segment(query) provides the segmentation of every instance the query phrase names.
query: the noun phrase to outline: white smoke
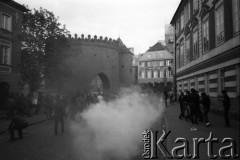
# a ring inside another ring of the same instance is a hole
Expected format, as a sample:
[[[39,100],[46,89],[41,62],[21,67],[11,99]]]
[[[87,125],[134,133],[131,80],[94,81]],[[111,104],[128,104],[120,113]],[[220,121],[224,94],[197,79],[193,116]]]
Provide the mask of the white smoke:
[[[106,102],[102,102],[95,105],[89,107],[89,109],[82,113],[78,115],[78,121],[71,122],[71,129],[74,136],[73,141],[74,147],[78,154],[81,159],[86,160],[92,160],[96,159],[100,160],[115,159],[129,159],[141,153],[142,136],[142,132],[146,129],[150,129],[153,123],[160,119],[161,114],[163,109],[159,107],[159,103],[155,103],[154,106],[152,102],[157,100],[153,99],[149,100],[149,98],[131,90],[128,89],[121,92],[121,96],[115,100],[108,103]]]

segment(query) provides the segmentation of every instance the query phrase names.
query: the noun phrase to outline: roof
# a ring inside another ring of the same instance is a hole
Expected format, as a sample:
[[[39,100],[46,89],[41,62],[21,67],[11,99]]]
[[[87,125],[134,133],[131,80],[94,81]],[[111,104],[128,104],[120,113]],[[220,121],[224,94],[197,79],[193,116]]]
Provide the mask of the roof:
[[[177,14],[179,11],[185,0],[181,0],[180,4],[179,4],[177,9],[176,12],[175,12],[173,17],[170,23],[170,24],[174,25],[173,24],[176,18]]]
[[[1,2],[10,6],[14,7],[14,8],[19,10],[23,12],[25,12],[29,11],[26,7],[18,3],[13,0],[1,0]]]
[[[167,50],[160,50],[158,51],[151,51],[144,53],[140,58],[139,56],[139,61],[143,61],[158,60],[168,59],[172,59],[174,58],[173,55],[174,54],[172,54]]]
[[[147,52],[152,51],[166,50],[166,47],[164,46],[159,42],[157,42],[157,43],[148,49]]]

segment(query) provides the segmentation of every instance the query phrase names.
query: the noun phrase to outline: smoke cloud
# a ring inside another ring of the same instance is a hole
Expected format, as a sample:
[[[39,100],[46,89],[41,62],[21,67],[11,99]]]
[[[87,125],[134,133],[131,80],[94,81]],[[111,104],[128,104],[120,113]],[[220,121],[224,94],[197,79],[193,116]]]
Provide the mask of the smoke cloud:
[[[95,105],[90,106],[87,110],[79,114],[76,121],[71,122],[71,130],[73,134],[73,142],[74,148],[79,155],[80,158],[86,160],[91,160],[96,159],[101,160],[116,159],[127,160],[141,153],[142,147],[142,132],[146,129],[150,129],[153,123],[160,119],[161,114],[163,110],[159,105],[156,98],[151,97],[151,99],[147,96],[142,95],[137,92],[130,89],[125,89],[120,92],[121,94],[118,98],[110,102],[101,102]]]

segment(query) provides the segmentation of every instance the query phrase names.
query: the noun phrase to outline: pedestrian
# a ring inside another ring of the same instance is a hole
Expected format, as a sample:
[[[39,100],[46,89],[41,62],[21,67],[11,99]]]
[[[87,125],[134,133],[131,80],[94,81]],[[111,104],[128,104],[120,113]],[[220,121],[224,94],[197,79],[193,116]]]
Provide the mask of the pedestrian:
[[[190,96],[189,94],[189,99],[190,113],[190,117],[192,124],[198,124],[197,117],[197,113],[198,109],[197,109],[199,105],[199,96],[196,92],[196,90],[192,88],[191,91]]]
[[[66,115],[65,107],[64,102],[63,96],[59,96],[57,99],[57,100],[54,107],[55,119],[55,135],[59,134],[58,133],[58,125],[60,122],[62,134],[64,131],[64,118]]]
[[[23,129],[28,127],[28,123],[22,118],[18,115],[17,116],[16,111],[15,111],[13,112],[12,112],[10,116],[11,120],[10,124],[9,125],[8,130],[10,134],[10,141],[15,141],[15,137],[14,133],[16,129],[18,131],[18,135],[21,140],[23,137],[22,131]]]
[[[209,126],[210,124],[208,117],[208,113],[210,109],[210,106],[211,102],[209,96],[204,92],[202,93],[201,94],[201,100],[200,102],[203,106],[203,121],[205,122],[205,126]]]
[[[225,123],[224,127],[231,127],[228,114],[229,114],[230,106],[231,105],[229,96],[228,95],[226,90],[222,90],[221,92],[223,96],[223,97],[222,99],[218,99],[223,103],[224,111],[224,115]]]
[[[180,103],[180,112],[179,119],[185,118],[184,117],[184,104],[185,106],[184,101],[184,94],[182,91],[179,96],[178,102]]]
[[[173,91],[171,89],[169,92],[170,105],[173,104],[174,106],[174,104],[173,97],[174,99]]]
[[[186,94],[184,96],[184,116],[186,121],[189,120],[190,120],[190,112],[189,101],[190,91],[185,91]]]
[[[196,94],[197,94],[199,98],[199,102],[197,106],[197,117],[199,121],[199,122],[203,122],[203,116],[200,106],[200,96],[199,91],[196,90]]]
[[[167,104],[168,94],[166,90],[164,92],[164,99],[165,105],[167,108]]]

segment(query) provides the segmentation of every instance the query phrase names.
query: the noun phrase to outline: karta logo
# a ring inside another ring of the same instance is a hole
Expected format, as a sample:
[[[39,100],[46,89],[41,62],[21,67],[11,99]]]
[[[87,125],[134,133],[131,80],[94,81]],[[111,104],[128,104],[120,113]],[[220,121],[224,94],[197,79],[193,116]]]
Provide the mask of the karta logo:
[[[142,157],[145,159],[158,159],[158,151],[159,149],[163,156],[164,157],[168,159],[181,159],[185,158],[192,159],[200,159],[199,150],[199,145],[203,143],[207,144],[207,154],[210,159],[216,159],[218,156],[224,159],[228,159],[232,157],[233,158],[238,159],[239,155],[237,151],[236,141],[230,137],[224,138],[220,142],[218,138],[213,137],[213,133],[211,131],[208,138],[193,138],[191,139],[193,146],[193,153],[189,153],[190,148],[188,139],[181,137],[175,139],[173,147],[171,149],[166,147],[167,139],[168,136],[170,135],[171,131],[165,132],[165,130],[162,131],[162,134],[159,139],[157,139],[158,135],[158,131],[150,130],[145,130],[143,133],[143,152]],[[216,146],[214,147],[213,143],[220,143],[223,145],[218,149],[218,153],[214,153],[212,148],[216,148]]]

